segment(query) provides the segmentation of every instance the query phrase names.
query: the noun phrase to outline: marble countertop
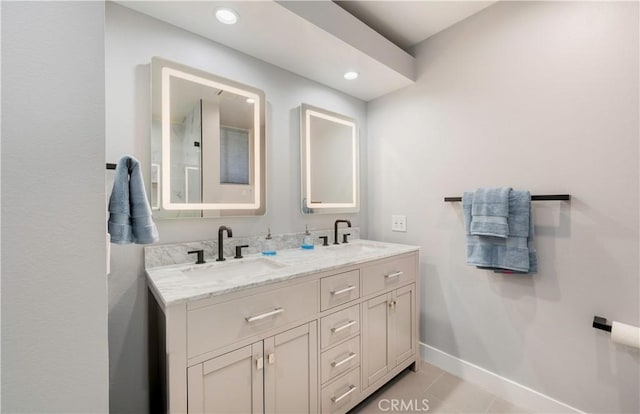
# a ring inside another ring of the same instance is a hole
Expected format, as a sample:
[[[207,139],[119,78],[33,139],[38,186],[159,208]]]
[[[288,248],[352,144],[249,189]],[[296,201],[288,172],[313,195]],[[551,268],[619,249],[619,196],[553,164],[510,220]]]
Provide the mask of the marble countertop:
[[[161,305],[165,308],[179,303],[192,301],[268,284],[279,282],[323,271],[328,271],[345,266],[353,265],[420,250],[415,246],[358,239],[346,244],[326,247],[318,246],[311,250],[298,249],[287,249],[278,251],[276,256],[264,256],[260,254],[247,255],[242,259],[227,258],[226,262],[217,262],[213,259],[209,259],[206,264],[195,265],[191,264],[172,265],[148,268],[146,270],[148,282],[156,297],[162,301]]]

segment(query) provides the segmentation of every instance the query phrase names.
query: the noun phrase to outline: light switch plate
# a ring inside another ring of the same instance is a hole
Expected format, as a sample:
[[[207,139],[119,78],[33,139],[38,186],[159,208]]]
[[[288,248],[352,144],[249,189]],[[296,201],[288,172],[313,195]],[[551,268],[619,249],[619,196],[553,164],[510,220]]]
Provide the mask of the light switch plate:
[[[407,231],[406,226],[406,216],[404,215],[392,215],[392,225],[391,229],[392,231],[401,232],[405,232]]]

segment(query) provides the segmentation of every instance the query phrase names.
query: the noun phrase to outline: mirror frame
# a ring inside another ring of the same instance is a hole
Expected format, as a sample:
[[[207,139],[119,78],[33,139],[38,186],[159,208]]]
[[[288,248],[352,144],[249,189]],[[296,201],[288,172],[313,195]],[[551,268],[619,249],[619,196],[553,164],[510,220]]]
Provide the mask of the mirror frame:
[[[162,163],[160,167],[161,172],[160,200],[160,209],[170,211],[200,210],[207,211],[220,211],[222,216],[244,216],[263,215],[266,211],[266,157],[265,134],[265,93],[260,89],[250,86],[197,69],[154,56],[151,61],[151,90],[154,91],[154,82],[159,82],[161,113],[161,135]],[[253,162],[253,173],[254,195],[252,203],[172,203],[171,198],[170,186],[171,168],[171,151],[166,149],[170,148],[171,134],[170,97],[171,99],[170,80],[172,76],[178,78],[200,84],[206,87],[212,87],[225,90],[244,97],[254,99],[253,130],[254,157]],[[151,106],[158,97],[152,96],[151,101]],[[153,108],[150,113],[153,117]],[[150,135],[151,140],[155,139]]]
[[[302,212],[306,214],[321,214],[352,213],[359,212],[360,208],[360,156],[359,129],[355,119],[341,114],[308,104],[302,103],[300,108],[301,132],[301,196]],[[348,126],[352,128],[352,134],[353,166],[352,164],[353,179],[352,183],[353,197],[350,202],[340,203],[315,203],[310,201],[311,189],[311,160],[310,143],[312,135],[310,120],[312,116],[320,118]]]

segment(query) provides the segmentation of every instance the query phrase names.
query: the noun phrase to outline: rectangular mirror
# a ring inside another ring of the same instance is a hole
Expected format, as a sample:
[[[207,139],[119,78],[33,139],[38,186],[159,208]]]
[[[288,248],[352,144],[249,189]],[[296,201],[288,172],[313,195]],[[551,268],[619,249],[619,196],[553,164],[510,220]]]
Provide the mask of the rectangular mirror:
[[[349,117],[306,104],[301,104],[301,155],[302,211],[307,214],[359,212],[359,138],[357,126],[355,120]]]
[[[226,216],[261,215],[265,213],[265,96],[262,90],[219,77],[197,69],[155,57],[151,61],[152,118],[151,123],[151,198],[155,218],[209,217]]]

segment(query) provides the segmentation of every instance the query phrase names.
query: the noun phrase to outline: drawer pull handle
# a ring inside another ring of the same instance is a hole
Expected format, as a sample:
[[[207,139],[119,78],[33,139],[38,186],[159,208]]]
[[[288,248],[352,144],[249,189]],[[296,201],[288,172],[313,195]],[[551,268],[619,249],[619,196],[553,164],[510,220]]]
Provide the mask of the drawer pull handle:
[[[256,321],[280,314],[280,313],[284,312],[284,308],[277,308],[273,310],[259,315],[248,317],[245,318],[246,322],[250,323]]]
[[[349,385],[349,388],[345,393],[338,397],[332,397],[331,399],[333,403],[337,403],[349,395],[357,389],[357,387],[356,386],[352,384],[353,385]]]
[[[357,354],[353,352],[350,352],[349,356],[342,360],[338,362],[331,362],[331,366],[335,368],[336,367],[338,367],[348,362],[353,359],[357,356]]]
[[[333,333],[337,333],[354,325],[357,323],[355,320],[351,320],[346,323],[338,327],[331,328],[331,332]]]
[[[400,272],[396,272],[386,275],[385,276],[386,279],[390,279],[398,277],[404,274],[403,273],[402,271],[398,271]]]
[[[346,293],[357,288],[356,287],[355,285],[349,285],[348,287],[338,290],[334,291],[330,291],[331,295],[338,295]]]

